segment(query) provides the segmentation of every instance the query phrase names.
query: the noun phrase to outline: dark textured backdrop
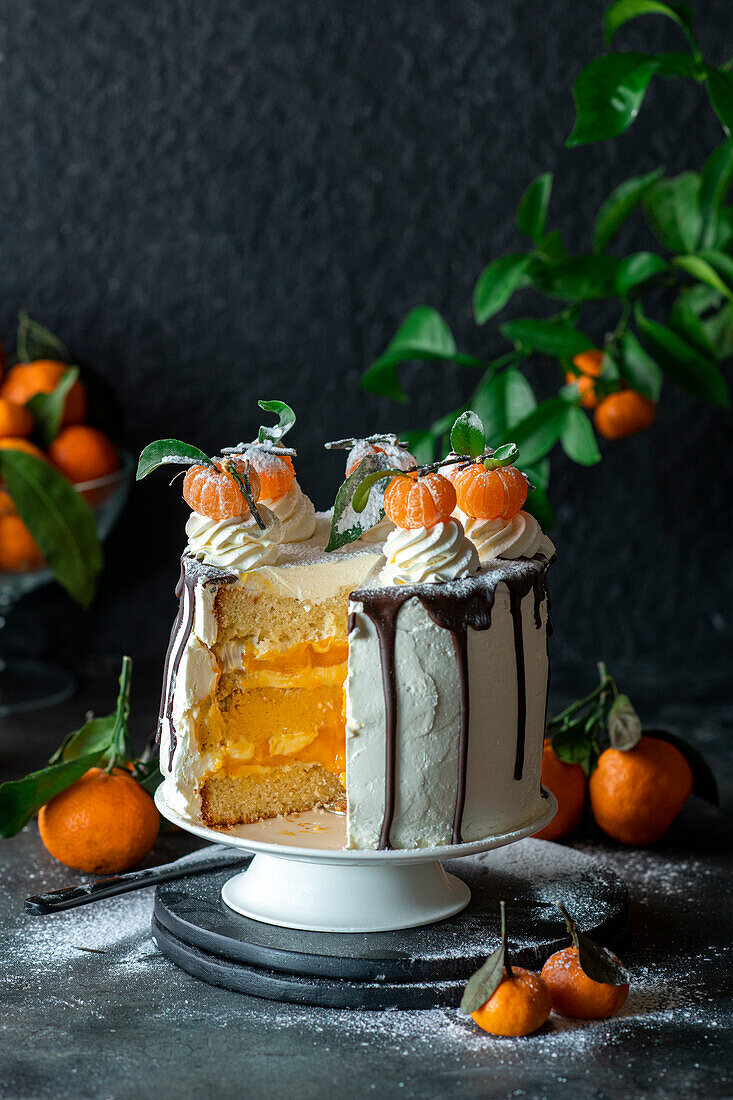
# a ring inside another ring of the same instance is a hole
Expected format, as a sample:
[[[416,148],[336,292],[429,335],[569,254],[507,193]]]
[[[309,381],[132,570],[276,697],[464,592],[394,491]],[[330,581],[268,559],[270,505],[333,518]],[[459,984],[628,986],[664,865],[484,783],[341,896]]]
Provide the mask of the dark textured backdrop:
[[[521,246],[513,214],[523,187],[543,169],[557,172],[552,217],[576,248],[585,247],[598,201],[621,179],[665,164],[671,172],[697,166],[722,136],[700,89],[676,83],[653,88],[635,127],[617,142],[567,152],[562,146],[574,118],[569,88],[578,69],[601,49],[601,0],[351,0],[347,3],[256,0],[0,0],[0,334],[10,337],[18,307],[26,307],[115,383],[127,407],[127,444],[133,452],[158,435],[176,435],[210,449],[254,434],[257,397],[284,397],[298,409],[301,479],[321,507],[334,496],[341,460],[320,451],[320,440],[342,434],[421,425],[460,401],[468,380],[456,369],[424,367],[409,377],[415,401],[407,410],[359,392],[358,377],[411,306],[426,301],[442,310],[466,348],[490,354],[503,346],[494,326],[478,331],[469,316],[472,285],[486,259]],[[587,471],[556,457],[552,495],[559,515],[554,589],[557,652],[688,668],[693,657],[722,662],[730,657],[731,418],[672,392],[664,394],[657,425],[640,439],[604,446],[603,464]],[[126,516],[108,545],[108,565],[98,600],[88,616],[78,612],[55,586],[33,594],[13,614],[12,641],[75,663],[161,656],[174,608],[173,595],[185,510],[162,474],[135,488]],[[699,35],[711,60],[722,61],[733,50],[732,0],[696,0]],[[623,33],[623,48],[683,48],[674,27],[656,18]],[[530,368],[541,389],[550,368],[539,360]]]

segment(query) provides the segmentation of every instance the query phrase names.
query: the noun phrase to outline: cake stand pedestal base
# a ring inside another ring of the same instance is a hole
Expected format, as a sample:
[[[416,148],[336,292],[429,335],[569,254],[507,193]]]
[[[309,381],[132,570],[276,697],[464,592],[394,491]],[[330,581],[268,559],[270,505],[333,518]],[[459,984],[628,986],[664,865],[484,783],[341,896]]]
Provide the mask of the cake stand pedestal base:
[[[499,944],[499,900],[506,899],[511,958],[519,965],[537,970],[551,953],[568,942],[564,922],[555,905],[562,901],[581,928],[602,944],[619,949],[628,931],[627,889],[615,873],[597,859],[553,843],[529,839],[496,850],[445,862],[445,879],[451,891],[454,874],[471,894],[467,905],[455,894],[453,915],[424,926],[388,931],[303,931],[283,926],[284,907],[288,904],[297,924],[297,901],[291,896],[308,885],[289,879],[291,897],[282,899],[277,922],[267,923],[257,899],[226,888],[252,873],[258,855],[243,876],[221,871],[164,884],[157,887],[152,934],[162,952],[184,970],[212,984],[246,994],[292,1003],[359,1009],[411,1009],[458,1005],[467,979]],[[414,866],[416,889],[436,890],[434,864],[421,863]],[[286,877],[299,874],[296,861],[266,858],[259,868],[266,874],[270,861],[284,866]],[[339,910],[343,914],[345,873],[359,870],[341,865],[332,868],[339,878]],[[238,900],[257,909],[257,920],[234,911]],[[301,872],[311,879],[314,866],[302,863]],[[383,903],[375,899],[368,925],[373,928],[374,911]],[[354,878],[355,924],[358,920],[357,884]],[[376,868],[362,869],[374,885]],[[411,878],[402,864],[399,874],[404,883]],[[386,901],[394,906],[399,900],[393,892]],[[272,897],[271,880],[263,893]]]

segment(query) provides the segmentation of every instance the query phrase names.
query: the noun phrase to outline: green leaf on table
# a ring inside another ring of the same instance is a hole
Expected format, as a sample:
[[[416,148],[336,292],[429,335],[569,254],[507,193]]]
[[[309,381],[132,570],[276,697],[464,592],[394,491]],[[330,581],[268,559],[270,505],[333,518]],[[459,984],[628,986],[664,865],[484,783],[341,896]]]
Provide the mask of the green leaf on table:
[[[292,408],[284,402],[277,400],[271,400],[267,401],[259,400],[258,405],[262,410],[276,413],[278,417],[278,423],[273,426],[260,426],[257,440],[261,443],[269,442],[274,444],[279,442],[295,424],[296,416]]]
[[[528,350],[552,356],[572,357],[592,347],[594,343],[570,322],[558,319],[543,320],[532,318],[520,318],[500,325],[500,332],[509,341]]]
[[[568,147],[615,138],[629,127],[638,113],[650,81],[658,67],[658,61],[650,55],[638,53],[612,53],[597,58],[584,68],[576,79],[573,90],[577,116],[574,128],[566,143]]]
[[[26,404],[34,419],[35,429],[43,448],[48,448],[58,435],[66,406],[66,397],[79,375],[79,370],[76,366],[66,370],[56,387],[49,393],[37,393]]]
[[[700,201],[700,209],[702,220],[702,231],[700,243],[702,249],[714,247],[718,238],[720,214],[730,189],[733,173],[733,142],[729,139],[721,144],[707,159],[701,172]]]
[[[621,227],[641,201],[647,189],[663,175],[664,169],[659,168],[649,173],[624,181],[613,190],[601,207],[597,217],[594,232],[594,251],[603,252]]]
[[[0,471],[20,517],[29,529],[49,567],[58,581],[78,604],[85,608],[90,604],[95,592],[97,579],[102,567],[102,552],[96,530],[94,514],[82,497],[58,471],[46,461],[20,451],[6,450],[0,453]]]
[[[458,455],[470,455],[473,459],[484,453],[486,442],[484,426],[479,416],[474,411],[466,411],[457,418],[450,432],[450,441],[453,452]]]
[[[498,442],[514,442],[520,450],[522,458],[522,469],[532,466],[547,455],[560,438],[568,406],[560,397],[553,397],[541,403],[527,416],[505,433],[511,435],[511,440],[504,438]]]
[[[524,374],[515,367],[511,366],[488,379],[476,389],[471,400],[471,406],[481,419],[484,426],[487,442],[492,446],[496,446],[500,440],[505,439],[512,428],[532,412],[538,406],[529,382]]]
[[[690,306],[684,293],[679,295],[667,317],[667,325],[675,332],[695,348],[704,356],[712,360],[718,359],[716,349],[707,334],[698,314]]]
[[[636,321],[647,348],[671,380],[681,388],[693,396],[719,406],[727,407],[731,404],[728,386],[717,365],[668,327],[645,316],[637,304]]]
[[[593,981],[604,984],[619,985],[627,985],[630,981],[630,975],[615,955],[607,949],[599,945],[589,937],[579,931],[575,922],[561,903],[557,904],[564,918],[573,943],[578,952],[578,961],[585,975]]]
[[[682,255],[674,257],[672,261],[673,265],[682,269],[695,278],[716,290],[733,301],[733,293],[715,269],[707,261],[698,255]]]
[[[562,448],[569,458],[581,465],[588,466],[595,464],[601,460],[601,455],[597,445],[595,434],[589,418],[581,409],[573,405],[567,407],[560,435],[560,441]]]
[[[604,14],[604,35],[606,44],[610,45],[619,28],[629,21],[644,15],[653,14],[663,15],[674,21],[685,30],[689,31],[691,27],[691,10],[688,5],[674,5],[656,0],[614,0]]]
[[[386,455],[379,453],[366,455],[359,465],[346,479],[339,489],[335,500],[329,540],[325,550],[329,553],[359,539],[368,530],[384,519],[383,499],[386,483],[377,486],[369,495],[365,508],[361,511],[357,511],[354,506],[354,496],[362,482],[370,475],[386,471],[391,465]]]
[[[706,83],[709,97],[711,104],[723,126],[726,135],[730,137],[733,130],[733,72],[707,67],[706,72]]]
[[[99,764],[103,759],[103,753],[92,753],[77,758],[50,765],[28,775],[20,780],[6,782],[0,785],[0,837],[9,838],[16,835],[28,822],[40,808],[78,779],[90,768]]]
[[[621,369],[624,379],[630,387],[654,402],[658,402],[661,394],[663,379],[661,367],[648,355],[632,331],[626,330],[620,343],[620,351]]]
[[[720,806],[720,799],[717,781],[711,768],[704,756],[691,744],[678,736],[668,731],[656,729],[644,729],[644,735],[666,741],[678,749],[685,758],[693,774],[693,784],[692,793],[715,806]]]
[[[507,958],[506,937],[506,917],[505,904],[502,900],[500,904],[501,920],[501,941],[499,946],[487,959],[477,972],[472,975],[467,984],[460,1003],[460,1011],[466,1015],[472,1014],[491,998],[501,982],[504,973],[505,965],[510,969]]]
[[[159,466],[167,464],[190,465],[195,464],[212,465],[212,460],[204,452],[193,446],[176,439],[165,439],[152,442],[144,448],[140,456],[135,480],[140,481]]]
[[[648,189],[643,198],[643,208],[647,222],[651,230],[664,246],[674,253],[686,253],[694,251],[697,247],[702,228],[702,216],[700,206],[700,193],[701,183],[699,175],[693,172],[687,172],[673,178],[659,180]]]
[[[664,259],[655,253],[647,252],[638,252],[626,257],[620,261],[617,269],[615,283],[617,292],[623,297],[631,290],[659,274],[668,270],[668,264]]]
[[[619,263],[618,258],[606,255],[592,254],[584,256],[573,257],[558,264],[544,267],[535,272],[534,280],[545,294],[568,301],[584,301],[615,297],[616,293],[615,279]]]
[[[530,269],[535,262],[532,256],[521,254],[512,254],[498,258],[485,267],[478,278],[474,291],[474,314],[477,324],[482,325],[503,308],[517,289],[529,282],[527,276]]]
[[[521,232],[537,244],[541,242],[545,234],[549,203],[552,189],[553,177],[552,172],[545,172],[538,177],[527,187],[520,201],[517,213],[517,225]]]
[[[41,359],[48,359],[67,363],[71,363],[71,354],[62,342],[46,328],[30,318],[26,311],[20,311],[17,335],[17,357],[20,362],[30,362]]]

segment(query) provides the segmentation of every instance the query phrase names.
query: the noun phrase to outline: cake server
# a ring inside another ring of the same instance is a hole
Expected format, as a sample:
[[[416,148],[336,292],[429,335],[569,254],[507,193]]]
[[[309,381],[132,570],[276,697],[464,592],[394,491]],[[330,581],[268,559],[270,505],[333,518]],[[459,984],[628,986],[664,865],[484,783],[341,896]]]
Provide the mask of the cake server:
[[[25,911],[37,915],[46,915],[64,911],[99,900],[112,897],[138,889],[208,871],[233,867],[247,863],[252,857],[224,844],[210,844],[165,865],[133,871],[83,884],[62,888],[27,898],[25,902]]]

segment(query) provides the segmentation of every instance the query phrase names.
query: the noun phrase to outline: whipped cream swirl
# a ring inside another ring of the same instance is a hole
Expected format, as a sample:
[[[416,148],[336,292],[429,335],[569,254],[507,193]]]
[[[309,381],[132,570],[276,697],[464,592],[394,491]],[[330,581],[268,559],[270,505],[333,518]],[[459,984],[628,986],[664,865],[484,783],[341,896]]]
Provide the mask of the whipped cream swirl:
[[[282,535],[280,541],[287,543],[306,541],[314,534],[316,526],[315,511],[314,505],[302,490],[295,478],[287,491],[282,497],[275,499],[266,499],[261,502],[264,507],[272,512],[280,520],[282,527]]]
[[[395,528],[389,535],[384,546],[386,564],[380,574],[380,582],[387,585],[438,583],[464,578],[477,572],[479,567],[478,555],[475,547],[465,536],[461,523],[455,518],[428,528],[409,530]]]
[[[186,533],[188,537],[187,552],[200,561],[211,566],[245,572],[266,565],[274,564],[278,557],[278,545],[282,540],[282,525],[279,519],[272,511],[258,503],[258,510],[266,526],[263,531],[252,516],[221,521],[213,520],[193,512],[186,523]]]
[[[519,510],[510,520],[501,519],[487,520],[467,517],[465,521],[465,533],[475,546],[482,564],[496,558],[512,559],[531,558],[540,552],[549,558],[556,552],[552,542],[543,532],[537,520],[531,514]]]

